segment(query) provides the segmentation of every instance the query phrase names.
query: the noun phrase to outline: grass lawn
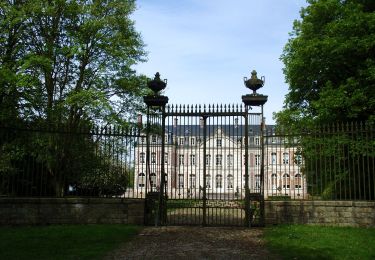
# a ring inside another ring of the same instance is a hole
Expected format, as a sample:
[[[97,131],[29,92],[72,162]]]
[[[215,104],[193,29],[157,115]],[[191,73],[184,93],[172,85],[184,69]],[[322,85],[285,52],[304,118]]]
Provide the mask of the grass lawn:
[[[266,228],[265,237],[268,247],[273,252],[281,256],[285,259],[371,259],[375,259],[375,228],[362,228],[340,227],[308,226],[310,225],[283,225]]]
[[[55,226],[31,227],[0,227],[0,258],[3,259],[92,259],[101,259],[105,254],[119,246],[123,242],[137,234],[141,227],[126,225],[57,225]]]

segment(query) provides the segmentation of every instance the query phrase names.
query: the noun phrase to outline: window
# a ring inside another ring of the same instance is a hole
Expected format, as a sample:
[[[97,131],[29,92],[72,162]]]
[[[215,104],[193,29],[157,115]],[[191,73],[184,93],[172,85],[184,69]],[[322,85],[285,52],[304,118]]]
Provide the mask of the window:
[[[277,160],[276,155],[278,155],[274,152],[272,153],[271,154],[271,164],[276,164],[277,162]]]
[[[211,188],[211,175],[206,175],[206,188],[209,189]]]
[[[300,165],[302,164],[302,155],[300,154],[295,154],[295,159],[294,160],[295,164]]]
[[[141,136],[140,141],[143,145],[145,142],[145,137],[143,136]]]
[[[157,142],[157,138],[156,135],[152,135],[152,143],[156,143]]]
[[[255,155],[255,165],[260,165],[261,164],[260,155]]]
[[[192,154],[190,156],[190,163],[191,165],[195,165],[195,156],[196,155]]]
[[[295,177],[295,188],[299,189],[302,188],[302,179],[301,174],[296,174]]]
[[[185,155],[181,154],[179,156],[179,165],[184,165],[184,156]]]
[[[255,176],[255,189],[260,189],[261,187],[261,181],[260,176],[261,175],[257,174]]]
[[[190,187],[192,188],[196,188],[196,176],[194,174],[190,174]]]
[[[208,154],[206,156],[206,165],[209,166],[210,166],[211,156],[212,155]]]
[[[180,138],[179,139],[179,145],[184,145],[184,138],[182,137]]]
[[[217,147],[221,147],[222,145],[222,139],[218,139],[216,140],[217,142],[216,141]]]
[[[151,154],[151,163],[155,164],[156,162],[156,154],[157,153],[153,152]]]
[[[290,178],[289,174],[284,174],[283,177],[283,188],[285,189],[289,189],[290,187]]]
[[[145,185],[145,174],[143,173],[139,173],[138,178],[138,186],[140,187],[144,187]]]
[[[227,177],[227,188],[229,189],[233,189],[233,184],[234,180],[233,175],[229,174]]]
[[[167,133],[165,136],[165,143],[169,143],[169,135]]]
[[[142,151],[139,155],[139,159],[140,163],[143,163],[141,164],[145,163],[145,153],[143,152]]]
[[[179,174],[178,183],[179,188],[184,188],[184,178],[183,174]]]
[[[222,166],[222,155],[221,154],[217,154],[216,157],[216,166]]]
[[[156,186],[156,174],[155,173],[151,173],[150,176],[150,181],[151,187],[155,188]]]
[[[287,153],[283,153],[283,164],[289,164],[289,154]]]
[[[192,137],[190,141],[191,146],[194,146],[195,144],[195,138]]]
[[[227,157],[227,166],[229,167],[233,165],[234,158],[232,154],[228,154]]]
[[[164,156],[164,163],[167,164],[168,164],[168,153],[165,153]]]
[[[273,190],[277,189],[277,177],[276,173],[273,173],[271,176],[271,187]]]
[[[257,145],[257,147],[260,143],[258,136],[257,138],[256,136],[255,141],[255,145]]]
[[[223,179],[221,174],[217,174],[219,175],[216,175],[216,188],[222,188],[222,181]]]

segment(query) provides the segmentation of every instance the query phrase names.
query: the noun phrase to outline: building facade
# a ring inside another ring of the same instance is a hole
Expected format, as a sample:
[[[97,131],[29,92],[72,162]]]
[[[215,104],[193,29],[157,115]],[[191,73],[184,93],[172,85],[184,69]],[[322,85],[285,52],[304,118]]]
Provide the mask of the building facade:
[[[202,198],[204,188],[208,198],[217,199],[225,198],[238,199],[245,198],[245,161],[248,160],[249,185],[250,193],[260,193],[262,188],[265,198],[280,196],[296,199],[306,198],[306,180],[301,172],[303,164],[301,155],[297,151],[297,147],[289,146],[287,140],[273,135],[262,138],[260,126],[249,126],[248,157],[245,156],[245,147],[244,126],[229,125],[213,126],[208,126],[206,134],[203,133],[202,126],[198,125],[166,126],[164,158],[162,162],[161,148],[162,140],[160,135],[150,134],[148,140],[144,134],[136,145],[135,160],[134,191],[142,198],[149,191],[159,191],[161,171],[161,164],[164,164],[164,169],[166,176],[166,189],[168,197],[177,199],[190,198]],[[264,160],[264,179],[262,187],[261,175],[262,159]],[[262,142],[264,142],[263,153],[265,158],[262,158]],[[272,130],[273,126],[267,126],[266,130]]]

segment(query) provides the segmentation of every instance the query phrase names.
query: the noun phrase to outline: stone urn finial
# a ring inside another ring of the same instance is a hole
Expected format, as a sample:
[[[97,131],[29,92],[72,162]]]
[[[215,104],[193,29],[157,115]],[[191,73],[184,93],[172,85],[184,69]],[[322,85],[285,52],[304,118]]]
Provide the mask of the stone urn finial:
[[[157,95],[159,94],[157,93],[166,88],[167,83],[167,79],[161,80],[159,71],[155,75],[154,79],[148,82],[147,84],[149,88],[153,91],[155,95]]]
[[[247,80],[247,77],[244,77],[244,82],[245,86],[253,91],[253,93],[242,96],[242,100],[246,106],[262,106],[267,102],[268,96],[260,94],[256,92],[259,88],[263,87],[265,82],[265,78],[263,75],[260,79],[257,77],[257,73],[254,69],[251,73],[251,78]]]
[[[257,73],[254,69],[251,73],[251,78],[249,79],[246,78],[248,77],[244,77],[244,83],[246,87],[252,90],[254,95],[258,93],[255,92],[260,88],[263,87],[263,86],[265,82],[265,78],[263,75],[260,80],[257,76]]]

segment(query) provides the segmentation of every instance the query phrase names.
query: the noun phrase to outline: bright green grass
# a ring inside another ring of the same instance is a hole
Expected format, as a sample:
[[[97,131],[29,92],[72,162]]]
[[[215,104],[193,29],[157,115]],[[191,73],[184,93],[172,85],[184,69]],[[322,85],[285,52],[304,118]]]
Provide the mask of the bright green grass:
[[[119,246],[123,242],[137,234],[141,227],[126,225],[62,225],[60,226],[28,227],[0,227],[0,258],[3,259],[92,259],[101,259],[105,254]]]
[[[273,252],[283,257],[283,259],[371,259],[375,259],[375,228],[332,227],[301,225],[283,225],[265,229],[265,237],[268,247]]]

